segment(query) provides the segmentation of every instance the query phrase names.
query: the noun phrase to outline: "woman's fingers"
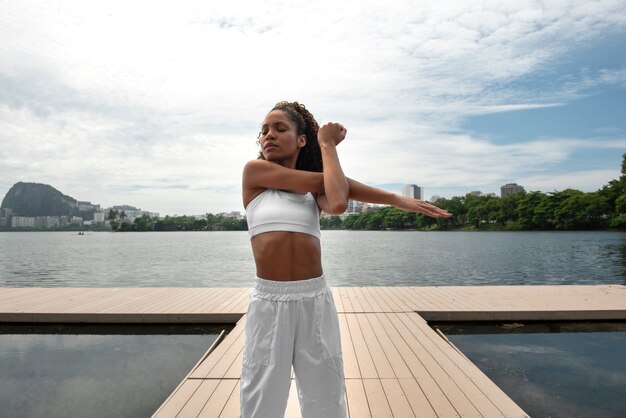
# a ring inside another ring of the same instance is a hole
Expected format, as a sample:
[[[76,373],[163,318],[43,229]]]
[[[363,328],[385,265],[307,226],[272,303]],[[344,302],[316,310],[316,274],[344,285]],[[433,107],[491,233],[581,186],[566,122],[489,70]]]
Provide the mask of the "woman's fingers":
[[[447,218],[453,216],[449,212],[426,202],[418,200],[413,200],[413,208],[409,209],[418,212],[422,214],[436,218],[441,217],[445,217]]]

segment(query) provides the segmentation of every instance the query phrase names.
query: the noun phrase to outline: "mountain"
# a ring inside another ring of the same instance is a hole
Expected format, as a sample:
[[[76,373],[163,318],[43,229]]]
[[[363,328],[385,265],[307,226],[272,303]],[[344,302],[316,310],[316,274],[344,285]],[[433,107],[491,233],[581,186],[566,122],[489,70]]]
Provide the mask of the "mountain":
[[[35,183],[18,182],[8,191],[1,204],[0,208],[11,208],[13,211],[13,215],[29,217],[48,216],[72,216],[78,213],[78,209],[77,200],[69,196],[65,195],[50,185]]]

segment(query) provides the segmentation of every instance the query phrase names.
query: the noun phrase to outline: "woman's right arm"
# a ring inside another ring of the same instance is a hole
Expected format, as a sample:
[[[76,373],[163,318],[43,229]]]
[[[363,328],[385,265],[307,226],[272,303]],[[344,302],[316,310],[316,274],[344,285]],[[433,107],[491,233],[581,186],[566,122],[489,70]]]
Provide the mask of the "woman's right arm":
[[[296,192],[304,192],[323,193],[324,189],[324,181],[322,173],[312,172],[287,168],[275,163],[264,160],[258,159],[250,161],[245,165],[243,175],[243,186],[244,190],[266,189],[277,189]]]

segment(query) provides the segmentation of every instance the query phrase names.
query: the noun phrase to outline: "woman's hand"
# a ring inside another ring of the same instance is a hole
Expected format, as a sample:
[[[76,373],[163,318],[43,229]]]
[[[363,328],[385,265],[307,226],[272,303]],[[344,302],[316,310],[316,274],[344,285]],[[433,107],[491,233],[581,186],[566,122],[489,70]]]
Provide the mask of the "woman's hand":
[[[452,214],[427,202],[417,199],[395,195],[392,205],[397,208],[408,211],[420,213],[435,218],[443,217],[444,218],[448,218],[452,216]]]
[[[336,146],[346,137],[347,131],[345,127],[339,123],[329,122],[322,126],[318,131],[318,141],[321,146]]]

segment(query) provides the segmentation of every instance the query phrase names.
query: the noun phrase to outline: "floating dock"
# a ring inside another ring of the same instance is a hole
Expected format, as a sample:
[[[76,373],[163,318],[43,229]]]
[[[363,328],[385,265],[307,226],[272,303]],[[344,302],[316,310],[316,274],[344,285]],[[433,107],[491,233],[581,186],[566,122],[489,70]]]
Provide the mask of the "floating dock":
[[[348,411],[351,418],[384,417],[527,417],[526,413],[440,333],[429,327],[427,321],[509,321],[626,320],[626,285],[568,285],[564,286],[470,286],[448,287],[340,287],[333,290],[339,316],[342,339]],[[249,290],[245,288],[1,288],[0,293],[0,322],[97,323],[229,323],[237,325],[218,345],[212,347],[155,413],[155,417],[239,417],[239,389],[245,320]],[[291,385],[286,417],[300,417],[295,384]]]

